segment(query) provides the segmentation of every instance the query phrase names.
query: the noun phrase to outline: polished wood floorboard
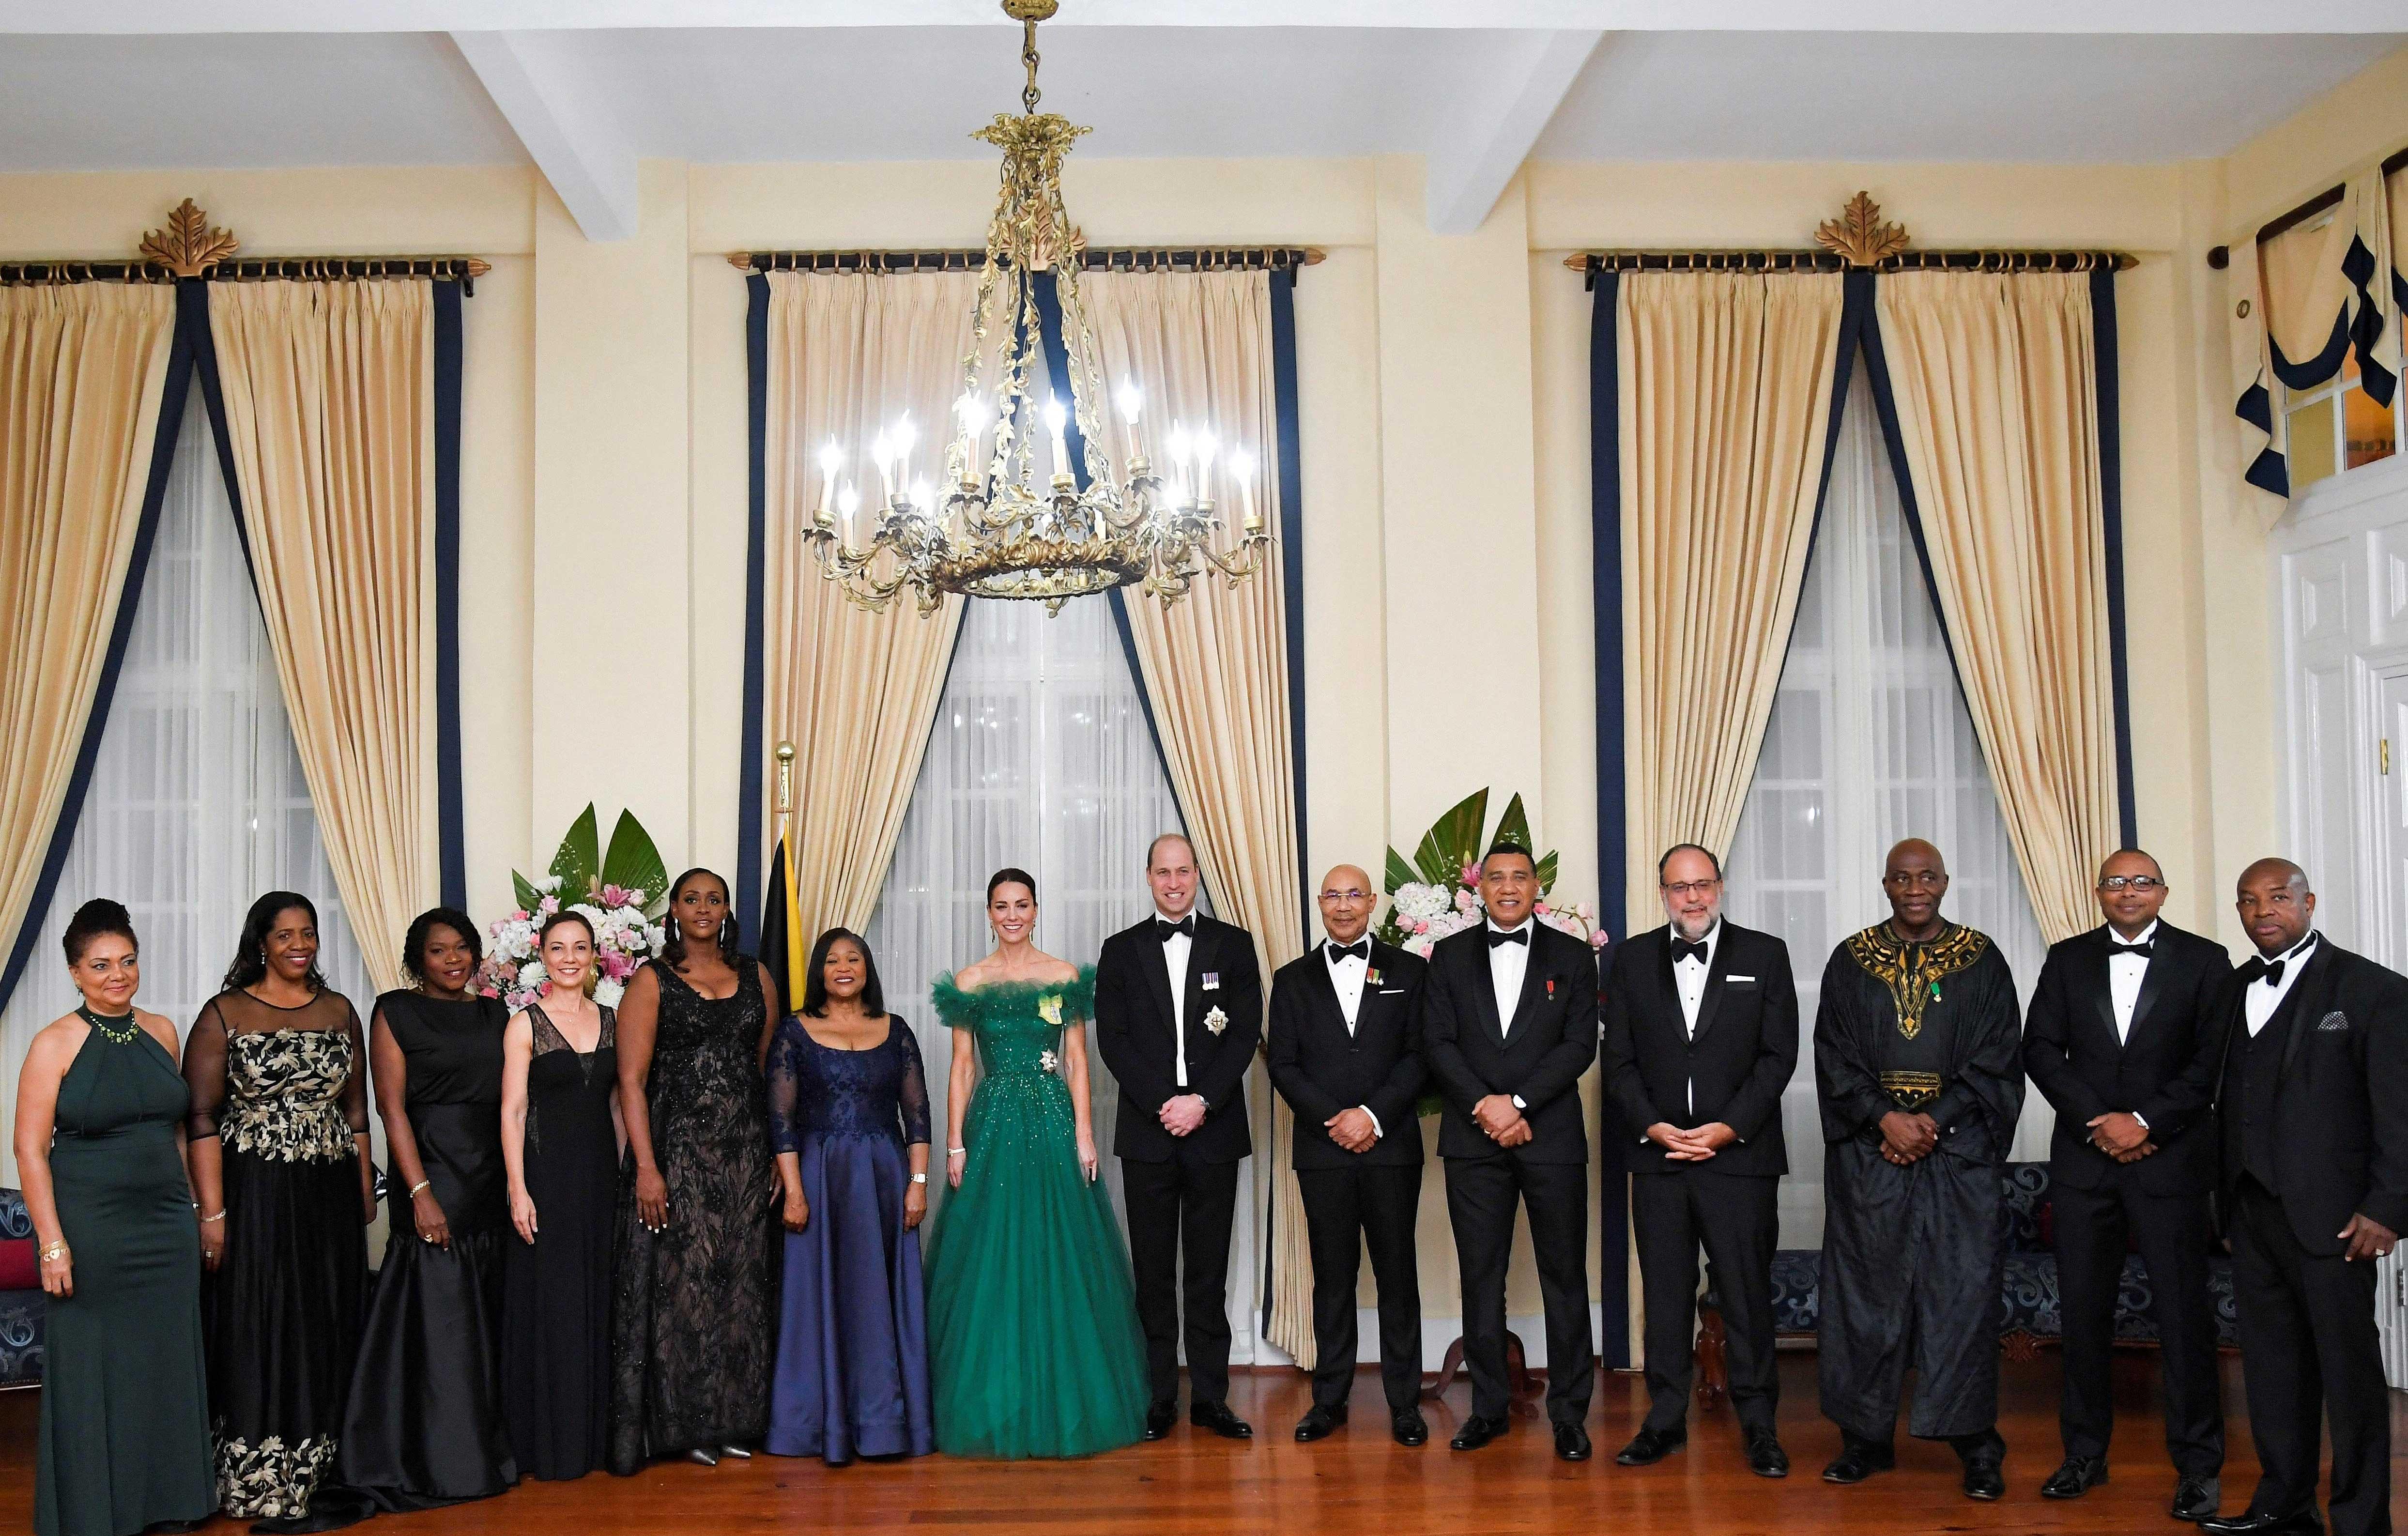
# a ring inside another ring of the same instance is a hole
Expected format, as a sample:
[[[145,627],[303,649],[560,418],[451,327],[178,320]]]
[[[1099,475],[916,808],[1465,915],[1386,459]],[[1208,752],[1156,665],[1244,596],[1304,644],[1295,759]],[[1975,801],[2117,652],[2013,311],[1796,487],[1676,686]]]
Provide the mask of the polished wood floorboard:
[[[1309,1398],[1303,1379],[1286,1371],[1238,1376],[1232,1403],[1257,1429],[1252,1443],[1226,1443],[1182,1424],[1168,1440],[1073,1463],[986,1463],[939,1457],[842,1468],[767,1457],[710,1468],[660,1464],[629,1480],[597,1474],[569,1485],[529,1484],[494,1500],[371,1522],[389,1535],[678,1533],[1038,1532],[1279,1533],[1283,1536],[1573,1531],[1634,1536],[1935,1532],[2072,1532],[2175,1536],[2186,1529],[2165,1514],[2174,1481],[2164,1457],[2154,1354],[2118,1355],[2114,1480],[2078,1502],[2043,1501],[2037,1486],[2058,1461],[2056,1356],[2045,1351],[2036,1362],[2005,1362],[2000,1427],[2009,1443],[2007,1499],[1987,1506],[1962,1498],[1949,1448],[1899,1437],[1900,1467],[1852,1489],[1823,1485],[1818,1471],[1838,1449],[1837,1430],[1814,1412],[1813,1356],[1784,1354],[1782,1434],[1797,1468],[1786,1481],[1761,1481],[1747,1472],[1729,1412],[1692,1416],[1689,1446],[1656,1468],[1620,1469],[1610,1458],[1644,1415],[1645,1393],[1638,1377],[1605,1375],[1589,1423],[1598,1457],[1581,1466],[1555,1461],[1543,1421],[1532,1413],[1505,1439],[1476,1454],[1452,1454],[1443,1442],[1468,1410],[1468,1386],[1459,1383],[1428,1413],[1434,1442],[1411,1451],[1390,1442],[1375,1373],[1357,1374],[1354,1422],[1327,1442],[1299,1447],[1289,1436]],[[29,1529],[37,1393],[0,1393],[0,1530]],[[2257,1478],[2233,1356],[2224,1359],[2229,1447],[2225,1508],[2239,1511]],[[2394,1397],[2394,1469],[2408,1451],[2408,1398]],[[2408,1516],[2408,1480],[2395,1469],[2395,1508]],[[231,1536],[246,1528],[220,1519],[208,1536]]]

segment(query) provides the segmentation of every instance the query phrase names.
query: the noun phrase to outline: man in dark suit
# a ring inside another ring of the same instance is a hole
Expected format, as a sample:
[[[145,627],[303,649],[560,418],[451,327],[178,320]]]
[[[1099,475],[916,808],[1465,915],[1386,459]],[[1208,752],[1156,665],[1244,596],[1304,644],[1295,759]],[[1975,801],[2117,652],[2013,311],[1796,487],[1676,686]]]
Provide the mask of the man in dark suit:
[[[1479,1449],[1508,1428],[1506,1283],[1517,1203],[1526,1210],[1543,1300],[1548,1355],[1547,1408],[1557,1455],[1568,1461],[1587,1459],[1591,1444],[1583,1424],[1594,1388],[1594,1344],[1586,1282],[1588,1146],[1577,1084],[1598,1052],[1597,962],[1585,942],[1533,919],[1540,890],[1534,859],[1526,848],[1500,842],[1483,859],[1480,886],[1486,915],[1482,926],[1443,939],[1434,947],[1425,988],[1424,1049],[1445,1104],[1439,1141],[1461,1281],[1465,1356],[1472,1380],[1472,1413],[1450,1443],[1455,1450]]]
[[[2332,1461],[2329,1509],[2333,1536],[2377,1536],[2389,1530],[2389,1406],[2373,1313],[2376,1260],[2390,1252],[2408,1219],[2408,979],[2327,940],[2311,927],[2315,903],[2303,871],[2285,859],[2259,859],[2238,881],[2237,912],[2258,954],[2226,986],[2225,1049],[2216,1101],[2248,1407],[2262,1474],[2245,1514],[2201,1523],[2214,1536],[2321,1532],[2315,1500],[2320,1453],[2319,1407],[2329,1423]]]
[[[1294,1431],[1299,1443],[1322,1440],[1345,1422],[1357,1352],[1356,1295],[1360,1256],[1368,1245],[1378,1287],[1383,1380],[1396,1441],[1411,1447],[1426,1442],[1427,1426],[1418,1409],[1422,1349],[1415,1232],[1424,1156],[1414,1103],[1425,1078],[1418,1012],[1426,965],[1416,956],[1372,940],[1367,933],[1378,898],[1367,871],[1340,865],[1325,877],[1318,900],[1327,940],[1275,973],[1268,1009],[1268,1067],[1271,1083],[1295,1112],[1294,1159],[1305,1213],[1312,1268],[1316,1356],[1312,1405]]]
[[[1704,1247],[1728,1330],[1730,1395],[1752,1471],[1764,1477],[1785,1477],[1790,1467],[1774,1428],[1778,1388],[1771,1309],[1771,1266],[1778,1241],[1777,1183],[1787,1168],[1780,1104],[1799,1054],[1798,1005],[1785,943],[1721,918],[1722,871],[1715,855],[1700,846],[1683,843],[1659,860],[1659,884],[1670,923],[1618,944],[1603,995],[1603,1068],[1612,1169],[1633,1174],[1631,1203],[1645,1308],[1645,1371],[1652,1404],[1642,1427],[1615,1459],[1623,1465],[1651,1465],[1683,1444],[1693,1371],[1698,1249]]]
[[[1182,1248],[1184,1260],[1184,1338],[1191,1385],[1190,1421],[1226,1438],[1247,1439],[1252,1428],[1227,1406],[1226,1273],[1240,1161],[1252,1151],[1243,1084],[1261,1036],[1263,994],[1254,944],[1249,932],[1194,912],[1200,881],[1192,843],[1171,832],[1155,839],[1147,854],[1154,913],[1104,941],[1096,966],[1096,1026],[1098,1049],[1121,1088],[1114,1148],[1122,1165],[1138,1312],[1146,1339],[1152,1398],[1144,1431],[1149,1441],[1166,1437],[1176,1418]]]
[[[2074,1499],[2107,1480],[2106,1457],[2113,1419],[2110,1368],[2115,1306],[2128,1248],[2138,1252],[2146,1267],[2160,1339],[2168,1448],[2179,1479],[2171,1513],[2191,1522],[2214,1514],[2220,1495],[2223,1424],[2208,1273],[2217,1132],[2210,1105],[2223,1041],[2219,1011],[2232,966],[2222,946],[2159,919],[2168,890],[2158,863],[2145,852],[2124,849],[2102,864],[2095,891],[2107,923],[2051,947],[2031,997],[2024,1037],[2025,1069],[2057,1111],[2050,1159],[2053,1226],[2064,1321],[2061,1429],[2066,1460],[2041,1488],[2049,1499]]]

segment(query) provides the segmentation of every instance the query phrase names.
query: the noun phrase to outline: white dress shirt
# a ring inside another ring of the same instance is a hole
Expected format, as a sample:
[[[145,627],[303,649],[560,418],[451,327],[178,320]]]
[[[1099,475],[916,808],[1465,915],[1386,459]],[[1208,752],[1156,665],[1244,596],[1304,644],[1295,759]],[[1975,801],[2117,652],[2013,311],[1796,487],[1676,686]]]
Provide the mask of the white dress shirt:
[[[1535,917],[1526,917],[1516,929],[1502,928],[1491,918],[1484,924],[1487,933],[1523,932],[1526,937],[1524,942],[1490,943],[1488,960],[1501,1030],[1509,1035],[1526,979],[1535,935]]]
[[[2150,961],[2148,957],[2119,954],[2109,956],[2109,977],[2113,1012],[2120,1044],[2127,1042],[2143,981]],[[2152,943],[2160,924],[2157,919],[2152,921],[2130,943]],[[2112,945],[2127,942],[2110,926],[2107,939]]]
[[[1713,955],[1719,943],[1721,922],[1718,916],[1701,940],[1707,951],[1705,959],[1685,955],[1672,964],[1676,988],[1684,1015],[1685,1031],[1689,1039],[1694,1040],[1704,991]],[[1687,1109],[1694,1113],[1694,1082],[1691,1078],[1686,1086]],[[1670,936],[1676,940],[1680,936],[1676,927]]]
[[[1188,1087],[1188,1069],[1185,1058],[1184,1005],[1192,940],[1187,934],[1177,934],[1161,944],[1173,1007],[1176,1047],[1174,1054],[1174,1077],[1176,1085],[1183,1090]],[[1158,922],[1174,923],[1185,920],[1163,913],[1157,909],[1154,916]]]
[[[1369,973],[1368,950],[1365,957],[1336,955],[1334,940],[1324,943],[1323,954],[1350,1038],[1355,1034],[1360,1007]],[[1384,1136],[1384,1131],[1375,1113],[1365,1105],[1357,1105],[1372,1123],[1375,1137]],[[1369,942],[1367,936],[1361,942]]]
[[[2296,945],[2280,955],[2267,958],[2285,961],[2280,980],[2270,981],[2263,977],[2244,989],[2244,1014],[2248,1034],[2254,1039],[2278,1009],[2302,972],[2319,936],[2312,931]]]

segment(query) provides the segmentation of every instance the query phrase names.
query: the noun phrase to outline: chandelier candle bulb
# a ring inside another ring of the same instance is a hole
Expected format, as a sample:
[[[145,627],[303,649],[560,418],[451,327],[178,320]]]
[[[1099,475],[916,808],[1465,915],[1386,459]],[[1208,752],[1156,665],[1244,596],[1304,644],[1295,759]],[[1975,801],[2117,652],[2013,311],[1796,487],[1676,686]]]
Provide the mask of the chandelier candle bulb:
[[[838,495],[838,505],[842,520],[842,546],[848,550],[853,548],[854,517],[860,504],[860,494],[855,488],[848,483]]]
[[[833,526],[831,509],[837,473],[841,465],[843,455],[838,444],[831,438],[817,455],[823,477],[820,498],[816,509],[815,523],[824,529]]]
[[[1054,469],[1054,478],[1057,481],[1074,479],[1066,445],[1065,433],[1068,414],[1057,396],[1050,396],[1044,410],[1044,417],[1051,435]]]
[[[1255,462],[1252,453],[1242,450],[1236,450],[1229,454],[1226,464],[1227,472],[1240,486],[1243,507],[1243,531],[1249,534],[1260,533],[1263,524],[1255,505],[1254,483]]]

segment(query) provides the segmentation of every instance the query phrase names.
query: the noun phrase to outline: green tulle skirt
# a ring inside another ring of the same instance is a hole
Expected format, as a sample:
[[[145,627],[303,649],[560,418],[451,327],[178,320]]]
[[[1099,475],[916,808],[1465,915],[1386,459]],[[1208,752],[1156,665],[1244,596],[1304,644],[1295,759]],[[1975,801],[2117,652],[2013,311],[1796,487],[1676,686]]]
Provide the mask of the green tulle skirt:
[[[931,1223],[926,1251],[927,1328],[937,1446],[948,1454],[990,1457],[1079,1457],[1140,1441],[1147,1401],[1145,1357],[1134,1303],[1129,1256],[1104,1188],[1081,1172],[1068,1089],[1053,1073],[1024,1070],[990,1076],[979,1086],[965,1120],[965,1175]]]

